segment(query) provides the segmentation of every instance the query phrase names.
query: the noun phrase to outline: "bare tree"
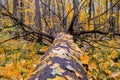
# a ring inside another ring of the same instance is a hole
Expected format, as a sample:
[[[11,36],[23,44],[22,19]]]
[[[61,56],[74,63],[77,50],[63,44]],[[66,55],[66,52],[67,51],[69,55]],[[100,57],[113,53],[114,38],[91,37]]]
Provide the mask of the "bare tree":
[[[40,4],[39,0],[35,0],[35,21],[36,27],[38,27],[42,32],[41,19],[40,6]]]
[[[19,0],[13,0],[13,15],[16,17],[18,17],[18,10]]]
[[[78,9],[79,5],[79,1],[77,0],[73,0],[73,7],[74,13],[70,24],[69,27],[68,31],[72,34],[74,30],[73,27],[78,26],[78,22],[79,14],[79,7]]]
[[[92,7],[93,17],[94,29],[96,28],[96,20],[95,15],[96,15],[95,11],[94,0],[92,0]],[[96,32],[94,35],[94,38],[96,38]]]
[[[0,3],[0,12],[2,12],[2,6]],[[2,18],[2,15],[0,15],[0,18]],[[1,0],[0,2],[1,3]]]
[[[61,18],[62,22],[61,20],[63,28],[66,32],[67,30],[67,24],[66,11],[66,0],[60,0],[60,4],[62,4],[61,8],[62,10],[62,20]]]
[[[115,28],[115,33],[118,33],[119,31],[119,4],[117,4],[116,7],[116,12],[115,10],[116,18],[116,19],[115,23],[116,21],[115,25],[116,23]],[[118,0],[115,1],[118,2]]]
[[[40,5],[40,4],[39,0],[35,0],[35,22],[36,28],[37,26],[42,33],[42,31],[41,18]],[[38,38],[39,43],[40,42],[42,42],[42,37],[40,35]]]
[[[23,23],[24,21],[25,14],[24,9],[24,1],[22,0],[20,0],[20,11],[21,9],[20,14],[20,19]]]
[[[92,7],[92,0],[89,0],[89,15],[88,22],[88,26],[90,26],[90,22],[89,20],[91,17],[92,8],[91,10]]]
[[[112,7],[110,11],[109,24],[110,24],[109,31],[110,33],[114,33],[115,31],[115,18],[114,14],[115,14],[113,10],[113,7]],[[110,6],[113,6],[113,1],[114,0],[110,0]],[[109,37],[112,38],[114,36],[112,35]]]
[[[2,10],[2,6],[0,3],[0,13]],[[0,2],[1,3],[1,0]]]

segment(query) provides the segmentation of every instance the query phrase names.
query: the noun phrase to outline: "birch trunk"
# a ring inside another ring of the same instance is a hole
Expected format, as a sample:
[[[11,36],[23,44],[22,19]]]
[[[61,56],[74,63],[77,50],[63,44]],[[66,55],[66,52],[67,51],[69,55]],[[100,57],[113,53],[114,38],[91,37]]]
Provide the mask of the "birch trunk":
[[[70,34],[60,33],[56,36],[56,37],[53,43],[49,49],[46,53],[42,58],[42,59],[41,63],[37,66],[33,73],[33,74],[29,80],[57,80],[57,77],[60,80],[87,80],[87,78],[84,70],[79,60],[79,58],[82,54],[83,53],[79,48],[74,42],[71,35]]]

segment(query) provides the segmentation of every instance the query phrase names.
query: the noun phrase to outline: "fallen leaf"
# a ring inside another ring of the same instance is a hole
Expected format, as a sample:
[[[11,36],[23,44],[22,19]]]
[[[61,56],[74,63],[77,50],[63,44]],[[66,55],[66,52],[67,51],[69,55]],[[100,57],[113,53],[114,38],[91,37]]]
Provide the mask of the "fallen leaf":
[[[75,75],[80,78],[83,78],[83,76],[76,71],[75,70]]]
[[[52,60],[51,60],[46,64],[48,65],[52,64]]]
[[[119,77],[120,79],[120,72],[113,72],[112,75],[112,77]]]
[[[110,56],[113,58],[115,58],[116,57],[118,53],[116,51],[112,51],[114,52],[111,52]]]
[[[83,64],[88,64],[89,60],[89,58],[87,54],[85,54],[79,58],[81,59],[81,60]]]
[[[108,70],[104,70],[105,73],[111,76],[112,75],[112,71]]]
[[[73,78],[68,75],[65,76],[67,80],[73,80]]]
[[[57,68],[61,65],[58,63],[54,63],[53,66],[49,67],[52,68]]]

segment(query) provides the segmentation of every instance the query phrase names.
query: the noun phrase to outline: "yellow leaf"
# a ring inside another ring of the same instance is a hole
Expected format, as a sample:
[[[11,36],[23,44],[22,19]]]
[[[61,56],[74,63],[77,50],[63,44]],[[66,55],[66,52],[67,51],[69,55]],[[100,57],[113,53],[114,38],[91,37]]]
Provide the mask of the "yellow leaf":
[[[99,57],[98,56],[98,53],[97,53],[92,56],[95,58]]]
[[[112,14],[113,17],[117,16],[115,15],[117,14]]]
[[[116,63],[114,64],[118,67],[120,67],[120,63]]]
[[[92,73],[89,71],[87,71],[87,76],[90,76]]]
[[[76,76],[80,78],[83,78],[83,76],[77,72],[75,71]]]
[[[0,61],[4,61],[5,59],[5,55],[3,54],[1,55],[0,56]]]
[[[89,58],[87,54],[85,52],[84,55],[80,57],[81,60],[83,64],[88,64],[89,60]]]
[[[61,68],[59,63],[54,63],[56,64],[52,64],[54,65],[49,68],[57,68],[59,72],[64,73],[65,71],[65,70]],[[50,63],[51,63],[51,62],[50,61]]]
[[[47,65],[48,65],[52,64],[52,60],[48,62]]]
[[[107,62],[103,63],[104,64],[100,63],[102,64],[101,67],[102,70],[106,70],[109,66],[109,62]]]
[[[118,53],[116,51],[112,51],[114,52],[111,52],[110,56],[113,58],[115,58],[116,57]]]
[[[99,58],[99,63],[101,63],[105,61],[101,58],[100,60]]]
[[[65,76],[67,80],[73,80],[72,77],[71,77],[68,75]]]
[[[62,73],[64,73],[66,71],[60,67],[58,67],[58,70]]]
[[[4,54],[5,54],[5,50],[6,49],[2,48],[1,53]]]
[[[53,66],[49,67],[52,68],[57,68],[61,65],[58,63],[54,63]]]
[[[47,50],[48,52],[49,46],[45,46],[44,49],[45,53]]]
[[[97,67],[95,66],[97,66],[95,62],[91,62],[89,65],[89,69],[92,70],[93,69],[97,69]]]
[[[108,70],[104,70],[105,73],[109,75],[112,75],[112,71]]]

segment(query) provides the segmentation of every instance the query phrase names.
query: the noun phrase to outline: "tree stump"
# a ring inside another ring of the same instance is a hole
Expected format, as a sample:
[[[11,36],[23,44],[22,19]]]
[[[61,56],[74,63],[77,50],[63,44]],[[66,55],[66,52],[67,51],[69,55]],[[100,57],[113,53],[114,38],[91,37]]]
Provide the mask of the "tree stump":
[[[80,62],[79,58],[82,54],[82,52],[77,45],[78,44],[75,44],[73,40],[71,35],[69,34],[67,34],[62,32],[58,34],[53,42],[53,43],[49,49],[43,57],[42,56],[41,62],[35,69],[32,75],[29,79],[30,80],[87,80],[87,78],[84,70]]]

